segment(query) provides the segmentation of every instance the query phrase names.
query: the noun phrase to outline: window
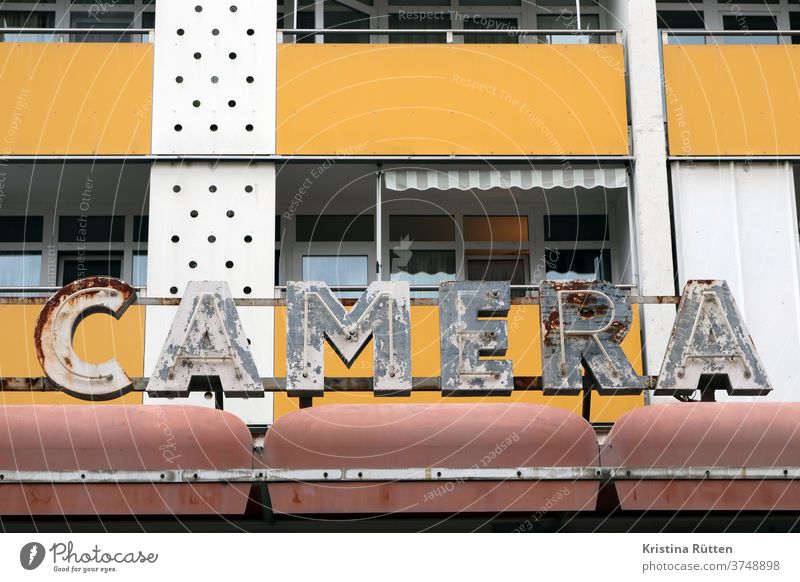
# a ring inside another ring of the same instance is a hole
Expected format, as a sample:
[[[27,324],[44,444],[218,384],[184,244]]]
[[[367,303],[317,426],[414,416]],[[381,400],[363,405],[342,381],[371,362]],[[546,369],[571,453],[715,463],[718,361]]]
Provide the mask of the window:
[[[147,253],[139,251],[140,252],[134,252],[132,258],[132,268],[131,285],[135,287],[146,287],[147,283]]]
[[[55,28],[55,12],[35,11],[8,11],[4,10],[0,12],[0,27],[5,28]],[[47,42],[52,40],[53,34],[27,33],[12,33],[10,34],[0,34],[0,42]]]
[[[124,242],[124,226],[125,218],[121,216],[60,216],[59,221],[59,242]]]
[[[122,264],[123,256],[122,252],[84,251],[78,253],[66,252],[59,253],[59,269],[61,286],[79,279],[96,276],[108,276],[118,278],[122,278]]]
[[[455,244],[456,224],[453,216],[443,215],[391,215],[389,223],[390,255],[390,275],[392,281],[408,281],[410,285],[439,285],[442,281],[454,280],[456,276],[456,257]],[[428,298],[437,297],[438,293],[434,291],[413,291],[412,298]]]
[[[514,32],[519,29],[517,18],[509,18],[489,17],[478,15],[472,16],[468,15],[464,17],[463,28],[466,30],[486,30],[486,34],[472,34],[464,36],[464,43],[469,44],[515,44],[519,42],[519,34]]]
[[[0,251],[0,288],[7,287],[23,288],[30,287],[39,287],[41,278],[41,252],[16,252]],[[0,293],[4,295],[15,295],[19,293]]]
[[[723,16],[723,28],[727,31],[742,31],[746,34],[742,36],[729,36],[725,38],[726,44],[779,44],[780,38],[777,36],[770,36],[751,34],[751,31],[778,30],[776,17],[772,15],[749,15],[738,13]]]
[[[92,29],[96,28],[103,29],[121,29],[134,28],[134,12],[105,12],[101,11],[89,12],[81,12],[75,11],[70,14],[70,28]],[[97,34],[86,33],[73,35],[74,40],[81,42],[111,42],[115,43],[124,42],[139,41],[138,35],[133,35],[124,33],[116,34]]]
[[[2,216],[0,220],[0,287],[13,287],[17,288],[30,287],[37,287],[41,285],[42,254],[43,250],[43,216]]]
[[[674,11],[658,11],[657,16],[659,29],[668,31],[673,30],[683,30],[692,29],[705,30],[705,24],[703,11],[689,10],[678,10]],[[702,34],[697,36],[675,36],[670,38],[670,44],[705,44],[706,37]]]
[[[365,255],[304,255],[302,261],[302,272],[304,281],[323,281],[331,287],[344,286],[367,286],[369,282],[369,257]],[[337,292],[337,296],[344,298],[359,298],[363,292],[357,292]]]
[[[43,217],[29,216],[31,217],[0,217],[0,243],[41,243],[43,239]]]
[[[488,216],[464,216],[463,220],[464,244],[466,260],[466,280],[490,280],[509,281],[515,285],[525,285],[528,281],[528,262],[529,248],[528,217],[517,215],[500,216],[502,215]],[[513,290],[512,296],[525,296],[525,290]]]
[[[537,29],[549,29],[571,31],[577,31],[577,20],[570,11],[568,14],[550,14],[537,16]],[[539,43],[558,44],[579,44],[600,43],[599,35],[584,34],[564,32],[566,34],[555,34],[539,36]],[[595,14],[585,14],[581,13],[581,26],[582,30],[590,30],[599,28],[599,15]]]
[[[296,219],[296,241],[301,242],[365,242],[374,240],[374,218],[370,215],[321,215],[298,215]]]
[[[328,0],[324,3],[323,26],[317,26],[313,2],[301,0],[298,4],[300,8],[297,13],[297,29],[316,29],[320,28],[329,29],[341,28],[370,30],[370,17],[366,14],[333,0]],[[371,40],[369,34],[327,34],[323,37],[325,43],[367,43]],[[314,34],[298,37],[298,43],[312,43],[317,42]],[[285,23],[278,28],[292,28],[290,21]]]
[[[375,272],[374,217],[370,215],[299,215],[295,217],[294,277],[300,277],[304,280],[324,281],[330,286],[367,286]],[[337,296],[344,298],[360,297],[361,292],[337,292]]]
[[[149,235],[149,220],[147,216],[124,216],[83,215],[79,216],[61,216],[57,218],[58,230],[57,264],[53,254],[53,284],[63,285],[78,279],[93,276],[109,276],[123,279],[135,286],[145,286],[147,278],[147,243]]]
[[[800,12],[792,12],[789,14],[790,22],[790,29],[795,31],[800,29]],[[794,35],[796,36],[791,36],[791,40],[792,44],[800,44],[800,36]]]
[[[445,30],[453,28],[450,13],[446,10],[439,11],[406,11],[389,15],[389,29],[395,29]],[[389,37],[389,42],[407,44],[446,43],[446,34],[396,34]]]
[[[544,261],[546,272],[545,278],[549,280],[568,279],[591,280],[596,279],[612,281],[611,256],[609,245],[609,228],[607,215],[549,215],[544,217],[545,253]]]

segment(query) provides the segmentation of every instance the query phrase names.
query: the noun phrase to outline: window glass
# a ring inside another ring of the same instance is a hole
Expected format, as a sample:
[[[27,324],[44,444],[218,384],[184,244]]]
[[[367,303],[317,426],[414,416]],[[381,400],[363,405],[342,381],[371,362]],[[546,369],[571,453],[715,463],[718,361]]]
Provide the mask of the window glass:
[[[122,268],[122,253],[86,252],[82,254],[74,253],[60,253],[61,273],[61,286],[79,279],[95,276],[107,276],[121,278]]]
[[[296,220],[296,241],[301,242],[368,242],[374,240],[374,218],[370,215],[362,215],[358,216],[352,215],[297,215]]]
[[[524,285],[527,281],[527,270],[525,260],[521,257],[506,257],[502,258],[467,258],[467,280],[474,281],[508,281],[513,285]],[[527,292],[523,289],[513,289],[511,293],[513,297],[523,297]]]
[[[726,44],[779,44],[779,37],[751,34],[751,31],[768,30],[778,30],[776,17],[772,15],[745,15],[740,13],[733,15],[723,15],[723,26],[724,30],[737,31],[744,31],[746,34],[742,36],[729,36],[724,39]]]
[[[34,216],[23,217],[0,217],[0,243],[29,243],[42,242],[43,238],[43,218]]]
[[[443,242],[453,242],[455,238],[455,224],[453,218],[449,216],[400,215],[399,215],[392,215],[389,221],[390,241],[397,241],[405,240],[412,241]]]
[[[144,243],[148,242],[149,230],[149,216],[134,216],[133,241],[135,243]]]
[[[666,30],[677,30],[696,29],[705,30],[704,16],[703,11],[687,10],[680,10],[678,11],[658,11],[657,15],[659,29]],[[705,44],[706,37],[702,35],[696,36],[672,36],[668,39],[670,44]]]
[[[369,281],[369,260],[367,255],[307,255],[302,258],[303,281],[323,281],[332,287],[339,286],[366,286]],[[361,296],[362,292],[338,292],[338,297],[357,298]]]
[[[581,241],[604,241],[609,240],[608,215],[545,215],[544,220],[544,232],[546,241],[564,241],[568,242]]]
[[[789,14],[790,20],[790,29],[794,31],[800,30],[800,12],[792,12]],[[791,36],[791,40],[792,44],[800,44],[800,36],[794,35],[796,36]]]
[[[547,271],[546,279],[551,280],[567,279],[572,280],[599,280],[612,281],[610,254],[608,249],[593,250],[579,249],[564,249],[548,248],[545,253],[545,262]]]
[[[528,216],[464,216],[464,241],[469,242],[523,242],[528,241]]]
[[[42,262],[40,253],[14,252],[0,252],[0,287],[38,287],[40,284],[41,266]]]
[[[465,15],[463,23],[463,28],[467,30],[477,30],[498,31],[494,33],[464,35],[464,44],[515,44],[519,42],[519,34],[514,32],[519,29],[518,23],[516,18],[506,18],[490,17],[479,15]]]
[[[5,28],[55,28],[55,12],[33,11],[8,11],[4,10],[0,12],[0,27]],[[53,34],[25,33],[16,33],[4,34],[0,33],[0,42],[50,42],[53,38]]]
[[[123,216],[60,216],[59,221],[59,242],[124,242],[124,226],[125,220]]]
[[[145,287],[147,284],[147,259],[148,261],[147,253],[141,252],[135,252],[133,256],[131,285],[135,287]]]
[[[452,29],[452,21],[449,12],[445,10],[437,10],[433,11],[408,11],[389,14],[389,29],[395,29],[445,30]],[[389,36],[389,42],[394,43],[410,44],[441,43],[446,43],[446,34],[400,34]]]
[[[70,27],[84,29],[120,29],[133,28],[134,18],[133,12],[79,12],[75,11],[70,14]],[[127,33],[113,34],[100,34],[85,33],[71,35],[76,42],[112,42],[116,43],[123,42],[140,41],[139,35],[132,35]]]
[[[577,31],[577,19],[570,12],[562,14],[537,15],[537,29],[549,29],[571,31]],[[563,34],[543,35],[539,37],[539,43],[558,44],[578,44],[599,43],[600,39],[598,35],[581,34],[575,32]],[[586,30],[599,29],[599,15],[595,14],[581,14],[581,29]]]
[[[439,285],[442,281],[455,280],[456,262],[454,250],[410,250],[392,249],[391,254],[391,281],[408,281],[410,285]],[[419,298],[434,298],[438,296],[438,291],[412,291],[412,297]]]
[[[467,279],[473,281],[509,281],[515,285],[524,285],[526,282],[525,263],[523,259],[512,257],[513,258],[467,259]]]

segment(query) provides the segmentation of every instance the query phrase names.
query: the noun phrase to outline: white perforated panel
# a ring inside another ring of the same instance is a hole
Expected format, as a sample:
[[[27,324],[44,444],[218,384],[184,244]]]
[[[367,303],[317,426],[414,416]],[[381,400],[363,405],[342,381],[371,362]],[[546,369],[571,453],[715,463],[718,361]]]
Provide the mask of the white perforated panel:
[[[271,298],[274,292],[275,186],[275,166],[271,163],[230,162],[213,163],[157,162],[151,171],[147,296],[180,298],[190,280],[226,280],[235,298]],[[260,376],[268,377],[273,375],[273,309],[269,307],[240,307],[239,311]],[[145,369],[149,376],[155,364],[177,308],[171,307],[148,307],[146,324]],[[226,399],[226,409],[237,413],[250,423],[266,423],[272,420],[272,396],[261,399]],[[213,406],[213,400],[206,400],[199,394],[188,399],[175,399],[174,403],[189,403]],[[145,399],[150,402],[165,403],[164,399]]]
[[[272,0],[170,0],[157,3],[156,16],[152,151],[156,154],[275,154],[276,54],[276,2]]]

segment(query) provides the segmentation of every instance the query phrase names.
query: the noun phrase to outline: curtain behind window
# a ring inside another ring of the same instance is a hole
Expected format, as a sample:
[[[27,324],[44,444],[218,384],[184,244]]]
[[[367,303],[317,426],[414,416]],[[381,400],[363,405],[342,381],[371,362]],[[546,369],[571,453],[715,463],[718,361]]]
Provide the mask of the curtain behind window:
[[[21,11],[0,11],[0,27],[5,28],[55,28],[55,12]],[[0,34],[0,41],[5,42],[47,42],[52,41],[52,34]]]

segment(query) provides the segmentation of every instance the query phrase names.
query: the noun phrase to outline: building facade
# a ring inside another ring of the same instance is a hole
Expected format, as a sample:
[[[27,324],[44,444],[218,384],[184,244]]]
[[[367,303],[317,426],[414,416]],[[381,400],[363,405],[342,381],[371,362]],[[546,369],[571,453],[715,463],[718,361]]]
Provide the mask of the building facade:
[[[511,280],[514,300],[509,315],[509,353],[516,376],[541,376],[539,306],[525,301],[543,279],[603,279],[641,296],[675,296],[689,279],[726,279],[772,380],[771,400],[795,402],[793,357],[800,352],[800,262],[795,161],[800,155],[800,86],[797,81],[800,4],[791,0],[759,2],[621,0],[545,1],[506,0],[170,1],[3,3],[1,7],[0,78],[0,293],[30,299],[82,277],[106,274],[129,282],[148,298],[175,299],[191,281],[226,280],[235,299],[280,299],[287,281],[324,281],[349,300],[372,281],[408,281],[412,285],[411,342],[413,377],[439,376],[439,315],[429,301],[442,281]],[[132,306],[121,319],[90,318],[77,329],[75,351],[90,362],[116,357],[132,378],[151,375],[177,306]],[[32,341],[40,303],[9,300],[0,307],[0,377],[42,377]],[[675,305],[638,304],[623,349],[640,375],[658,375],[675,318]],[[247,340],[262,377],[286,376],[285,307],[239,307]],[[298,406],[297,399],[278,393],[251,399],[225,398],[221,405],[253,425],[266,425]],[[664,397],[592,395],[591,421],[604,422]],[[546,403],[580,412],[581,396],[549,396],[529,391],[480,400]],[[373,367],[368,348],[349,369],[328,349],[325,373],[337,377],[370,377]],[[67,394],[1,393],[3,403],[74,402]],[[314,404],[376,401],[371,394],[337,393],[314,399]],[[187,401],[210,407],[221,404],[201,390]],[[122,398],[126,403],[165,403],[133,391]],[[418,393],[403,401],[438,402],[440,393]]]

